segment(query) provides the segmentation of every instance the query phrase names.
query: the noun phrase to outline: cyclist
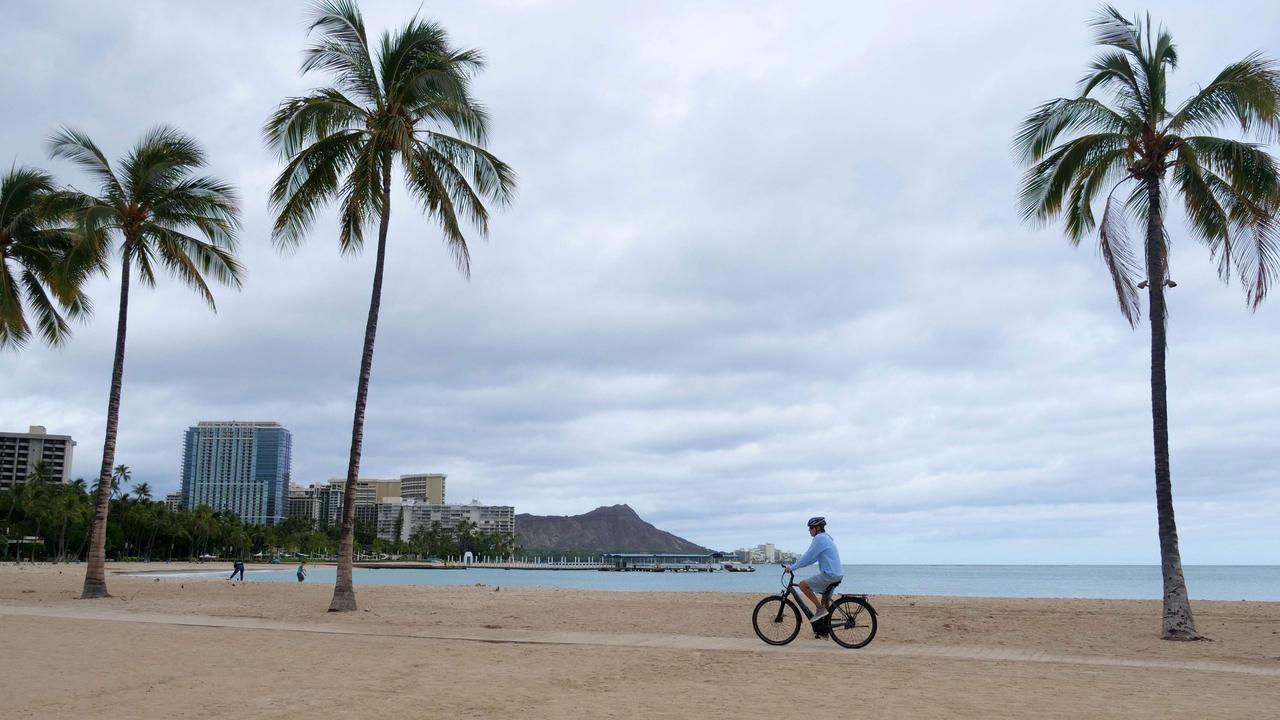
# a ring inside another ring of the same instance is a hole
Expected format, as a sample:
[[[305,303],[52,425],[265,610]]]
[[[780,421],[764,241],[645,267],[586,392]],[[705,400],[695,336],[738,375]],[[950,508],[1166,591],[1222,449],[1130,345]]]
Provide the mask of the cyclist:
[[[828,611],[818,596],[843,579],[842,568],[837,548],[829,535],[825,531],[826,522],[824,516],[809,518],[807,525],[812,540],[808,549],[792,564],[787,567],[793,574],[797,568],[802,568],[817,562],[819,570],[817,574],[800,582],[799,587],[813,604],[816,610],[811,622],[816,623],[827,616]]]

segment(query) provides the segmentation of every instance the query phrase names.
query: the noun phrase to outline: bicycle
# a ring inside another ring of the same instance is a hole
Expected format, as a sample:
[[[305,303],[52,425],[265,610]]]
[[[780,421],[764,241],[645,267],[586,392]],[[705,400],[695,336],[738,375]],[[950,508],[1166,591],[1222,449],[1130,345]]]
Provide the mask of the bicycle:
[[[843,647],[854,649],[865,647],[875,638],[878,624],[876,612],[865,595],[843,594],[833,602],[831,598],[838,581],[822,594],[822,603],[830,608],[829,614],[813,626],[816,638],[826,635]],[[759,638],[768,644],[778,646],[788,644],[798,636],[801,628],[800,613],[811,622],[814,615],[807,606],[794,580],[794,573],[784,568],[783,573],[784,587],[780,593],[763,598],[754,609],[752,621],[755,632]]]

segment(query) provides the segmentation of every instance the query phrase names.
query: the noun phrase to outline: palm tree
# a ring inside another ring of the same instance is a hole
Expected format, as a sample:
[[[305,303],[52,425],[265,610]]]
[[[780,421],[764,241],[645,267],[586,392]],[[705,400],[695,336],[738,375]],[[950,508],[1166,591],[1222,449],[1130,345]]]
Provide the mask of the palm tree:
[[[57,482],[58,478],[54,474],[52,466],[48,463],[44,461],[38,461],[33,466],[26,479],[28,483],[36,483],[51,484]]]
[[[149,484],[144,481],[139,483],[134,486],[134,493],[139,499],[151,501],[152,493]]]
[[[111,479],[110,499],[114,499],[123,496],[127,496],[127,491],[121,494],[121,488],[126,484],[131,483],[131,469],[126,465],[121,464],[115,466]]]
[[[1243,136],[1266,140],[1280,130],[1280,76],[1274,63],[1256,52],[1224,68],[1215,79],[1175,109],[1170,107],[1166,95],[1168,72],[1177,66],[1177,52],[1167,31],[1153,31],[1150,18],[1129,22],[1112,7],[1104,7],[1093,22],[1097,44],[1109,48],[1095,59],[1080,84],[1079,96],[1045,102],[1023,121],[1015,141],[1028,167],[1020,192],[1024,220],[1044,223],[1060,215],[1073,245],[1097,229],[1100,254],[1108,267],[1123,316],[1135,328],[1141,311],[1138,290],[1147,290],[1151,336],[1151,388],[1158,529],[1164,590],[1162,636],[1166,639],[1198,639],[1181,567],[1171,490],[1166,391],[1166,289],[1176,285],[1168,276],[1168,241],[1165,225],[1167,179],[1182,202],[1192,236],[1208,247],[1224,282],[1237,273],[1251,308],[1259,308],[1280,266],[1280,230],[1277,225],[1280,185],[1277,162],[1259,144],[1211,135],[1222,126],[1237,126]],[[1131,220],[1145,227],[1143,254],[1140,261],[1130,248],[1126,227]],[[1092,205],[1105,193],[1101,222],[1096,221]],[[1090,96],[1096,90],[1110,93],[1111,105]]]
[[[75,199],[82,208],[75,220],[83,241],[94,248],[97,257],[106,258],[118,240],[121,275],[120,298],[113,369],[108,402],[106,432],[82,598],[107,597],[104,568],[107,519],[117,431],[125,349],[130,284],[134,270],[143,284],[152,288],[161,267],[198,293],[216,311],[213,296],[205,280],[206,276],[239,288],[241,267],[233,255],[240,221],[234,188],[216,178],[194,174],[207,163],[197,142],[173,128],[159,127],[145,134],[115,170],[87,134],[65,128],[50,139],[51,156],[71,160],[100,184],[98,195],[75,193]]]
[[[68,318],[86,318],[92,305],[80,289],[84,280],[96,267],[76,260],[72,235],[66,225],[68,207],[56,190],[51,176],[37,169],[16,166],[0,177],[0,349],[24,347],[32,333],[25,310],[29,306],[42,338],[52,346],[62,345],[69,336]]]
[[[267,143],[287,162],[270,195],[277,215],[272,238],[281,249],[301,244],[317,212],[334,199],[340,206],[339,248],[346,255],[361,250],[367,225],[379,221],[376,261],[358,381],[343,509],[339,562],[331,611],[356,610],[352,573],[355,483],[359,472],[366,401],[381,297],[394,165],[398,162],[410,193],[437,222],[462,274],[469,275],[469,253],[462,226],[469,219],[482,236],[487,234],[488,216],[485,201],[504,206],[514,197],[515,173],[485,149],[487,116],[470,94],[470,80],[484,65],[478,51],[452,48],[442,27],[416,17],[399,30],[382,34],[376,52],[371,52],[361,13],[351,0],[326,0],[315,5],[310,31],[319,35],[306,52],[301,72],[322,71],[332,74],[336,84],[284,101],[263,128]]]

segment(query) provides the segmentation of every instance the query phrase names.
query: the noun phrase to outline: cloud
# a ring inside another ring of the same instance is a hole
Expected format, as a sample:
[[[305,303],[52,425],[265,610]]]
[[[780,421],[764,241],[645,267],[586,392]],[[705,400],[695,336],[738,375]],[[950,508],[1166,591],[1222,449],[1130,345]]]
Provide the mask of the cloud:
[[[824,513],[852,562],[1155,562],[1147,331],[1130,331],[1116,311],[1106,274],[1091,248],[1072,249],[1057,229],[1021,226],[1014,199],[1020,172],[1008,147],[1016,122],[1040,101],[1071,91],[1091,53],[1086,25],[1093,3],[1036,7],[1000,2],[949,10],[920,2],[881,7],[746,4],[493,2],[427,8],[462,45],[481,47],[490,61],[476,88],[494,118],[493,149],[521,173],[520,198],[494,219],[489,240],[472,237],[473,278],[459,278],[435,226],[396,191],[361,473],[448,472],[451,498],[513,504],[521,512],[571,514],[625,501],[658,526],[719,549],[769,542],[799,550],[807,516]],[[148,126],[175,123],[203,141],[216,173],[242,189],[245,223],[240,252],[249,272],[243,292],[216,289],[217,315],[173,281],[133,293],[118,458],[159,492],[177,488],[183,429],[203,419],[276,419],[294,432],[294,480],[315,483],[344,473],[373,256],[339,257],[333,212],[322,214],[305,247],[284,256],[271,246],[266,191],[280,165],[262,146],[258,128],[279,99],[322,82],[296,75],[306,25],[302,3],[197,5],[54,3],[6,8],[0,35],[3,95],[17,111],[0,118],[9,158],[84,184],[66,164],[46,161],[42,140],[61,123],[85,129],[115,158]],[[1278,486],[1270,455],[1280,426],[1276,308],[1247,313],[1238,286],[1223,287],[1175,215],[1169,375],[1174,481],[1185,562],[1280,562],[1271,530]],[[0,418],[6,428],[40,424],[77,438],[75,474],[97,475],[119,278],[95,280],[96,317],[62,351],[38,348],[2,359]],[[1212,15],[1190,2],[1160,8],[1183,54],[1173,93],[1182,96],[1244,53],[1277,45],[1280,9],[1244,1]],[[402,22],[419,8],[414,3],[365,3],[370,28]]]

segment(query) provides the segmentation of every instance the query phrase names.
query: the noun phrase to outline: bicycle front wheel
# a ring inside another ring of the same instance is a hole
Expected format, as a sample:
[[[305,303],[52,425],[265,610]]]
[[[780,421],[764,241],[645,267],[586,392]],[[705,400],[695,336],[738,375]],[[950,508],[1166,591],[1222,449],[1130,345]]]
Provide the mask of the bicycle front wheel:
[[[877,614],[868,602],[861,598],[847,597],[839,600],[831,608],[829,620],[829,633],[833,640],[843,647],[856,649],[864,647],[872,641],[877,631]]]
[[[777,596],[771,596],[760,601],[755,608],[752,619],[754,631],[760,639],[771,645],[784,645],[792,641],[799,633],[801,626],[799,609],[790,601]]]

